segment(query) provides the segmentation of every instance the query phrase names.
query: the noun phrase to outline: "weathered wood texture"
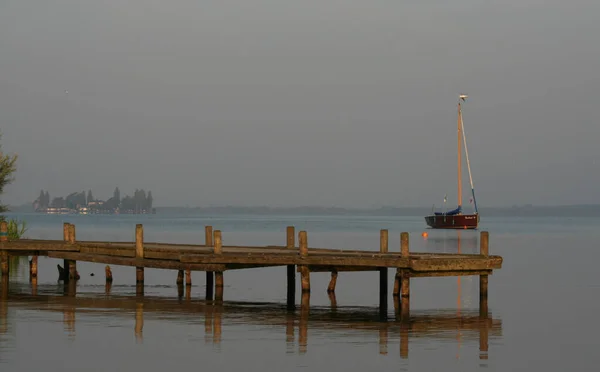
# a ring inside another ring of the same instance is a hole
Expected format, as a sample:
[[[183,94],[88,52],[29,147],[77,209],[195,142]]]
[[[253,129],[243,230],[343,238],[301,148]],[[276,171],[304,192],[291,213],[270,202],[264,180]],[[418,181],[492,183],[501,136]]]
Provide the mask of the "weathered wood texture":
[[[480,254],[424,253],[409,252],[408,233],[401,233],[401,251],[390,252],[387,247],[387,231],[381,230],[379,252],[372,250],[353,250],[309,248],[306,231],[299,232],[299,246],[295,247],[293,227],[288,227],[286,246],[227,246],[222,244],[221,231],[206,227],[205,245],[153,243],[144,242],[142,225],[136,225],[136,242],[117,242],[75,241],[74,226],[72,235],[70,224],[64,224],[64,241],[26,239],[15,241],[0,240],[0,249],[3,258],[9,255],[45,256],[64,259],[69,263],[75,261],[86,261],[114,265],[136,266],[137,282],[144,282],[144,267],[179,270],[190,270],[207,271],[207,297],[212,298],[214,272],[222,272],[236,269],[281,266],[288,266],[288,297],[295,297],[295,266],[301,274],[303,291],[310,291],[310,272],[377,271],[382,273],[381,282],[383,286],[383,273],[380,269],[395,268],[397,272],[394,288],[394,295],[399,296],[402,289],[401,281],[410,277],[476,275],[491,275],[493,270],[502,268],[503,259],[499,256],[489,255],[489,235],[485,231],[481,233]],[[3,267],[3,273],[9,270]]]
[[[287,265],[287,306],[289,310],[295,308],[295,302],[296,280],[295,265]],[[292,226],[287,226],[286,231],[286,249],[291,250],[295,250],[295,228]]]

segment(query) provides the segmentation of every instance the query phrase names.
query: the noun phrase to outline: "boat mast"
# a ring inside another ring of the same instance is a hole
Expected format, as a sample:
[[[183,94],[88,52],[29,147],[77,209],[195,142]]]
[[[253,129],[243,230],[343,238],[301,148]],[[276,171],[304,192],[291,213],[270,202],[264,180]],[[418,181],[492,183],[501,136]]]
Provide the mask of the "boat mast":
[[[458,193],[458,207],[461,208],[462,204],[462,186],[461,163],[462,165],[461,158],[461,150],[462,130],[461,121],[462,123],[461,114],[461,104],[459,98],[458,107],[458,118],[457,122],[458,130],[458,141],[457,139],[458,144],[457,148],[458,152],[457,159],[457,173],[458,185],[457,189]],[[461,97],[462,99],[462,94]]]
[[[461,130],[463,135],[463,139],[465,150],[466,159],[467,163],[470,182],[471,190],[475,211],[478,214],[476,199],[475,200],[474,188],[470,166],[466,139],[466,135],[464,129],[464,124],[462,119],[462,115],[460,116],[460,120]],[[464,95],[460,97],[468,98],[466,97],[468,96]]]

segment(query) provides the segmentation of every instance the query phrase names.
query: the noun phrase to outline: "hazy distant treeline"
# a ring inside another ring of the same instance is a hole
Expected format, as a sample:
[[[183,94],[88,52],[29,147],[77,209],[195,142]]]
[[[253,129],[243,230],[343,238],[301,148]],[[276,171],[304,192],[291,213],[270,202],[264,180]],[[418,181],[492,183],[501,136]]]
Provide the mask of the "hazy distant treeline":
[[[127,195],[121,199],[119,187],[116,187],[111,198],[104,200],[95,198],[91,190],[78,192],[71,193],[65,197],[61,196],[55,197],[51,199],[48,191],[41,190],[39,196],[33,203],[33,209],[36,211],[42,211],[51,208],[65,208],[75,210],[85,207],[91,209],[106,210],[110,211],[115,210],[140,212],[141,211],[148,211],[152,210],[153,204],[153,199],[151,191],[146,192],[144,189],[135,189],[133,196]]]

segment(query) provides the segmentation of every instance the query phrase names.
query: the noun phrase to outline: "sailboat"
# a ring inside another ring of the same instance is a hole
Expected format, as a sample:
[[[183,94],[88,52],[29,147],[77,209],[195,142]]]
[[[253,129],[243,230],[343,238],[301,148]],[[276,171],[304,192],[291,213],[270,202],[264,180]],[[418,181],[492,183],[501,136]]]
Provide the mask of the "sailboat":
[[[432,214],[425,217],[426,222],[431,228],[442,229],[477,229],[480,220],[475,197],[473,182],[470,166],[466,142],[466,138],[462,116],[462,112],[461,101],[466,102],[467,94],[460,94],[458,104],[458,118],[457,122],[458,130],[458,169],[457,173],[458,185],[458,204],[457,208],[450,211],[438,212],[432,211]],[[462,162],[461,149],[463,143],[464,145],[465,155],[467,164],[471,189],[472,201],[474,205],[475,212],[471,214],[463,214],[462,209]],[[446,202],[446,198],[444,198],[444,203]]]

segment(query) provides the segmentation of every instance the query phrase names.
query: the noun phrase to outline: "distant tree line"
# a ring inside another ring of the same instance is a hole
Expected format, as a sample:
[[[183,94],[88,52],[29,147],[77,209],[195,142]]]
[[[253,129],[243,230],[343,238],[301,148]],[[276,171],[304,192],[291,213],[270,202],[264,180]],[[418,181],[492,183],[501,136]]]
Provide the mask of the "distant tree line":
[[[34,210],[44,212],[49,208],[56,208],[60,209],[65,208],[72,210],[80,210],[85,207],[92,213],[150,213],[153,208],[153,199],[151,191],[146,192],[144,189],[136,189],[132,197],[127,195],[121,199],[119,187],[116,187],[114,191],[113,196],[106,201],[94,198],[91,190],[88,190],[87,197],[85,191],[79,192],[74,192],[64,197],[55,197],[51,199],[48,191],[41,190],[39,197],[33,202]]]

